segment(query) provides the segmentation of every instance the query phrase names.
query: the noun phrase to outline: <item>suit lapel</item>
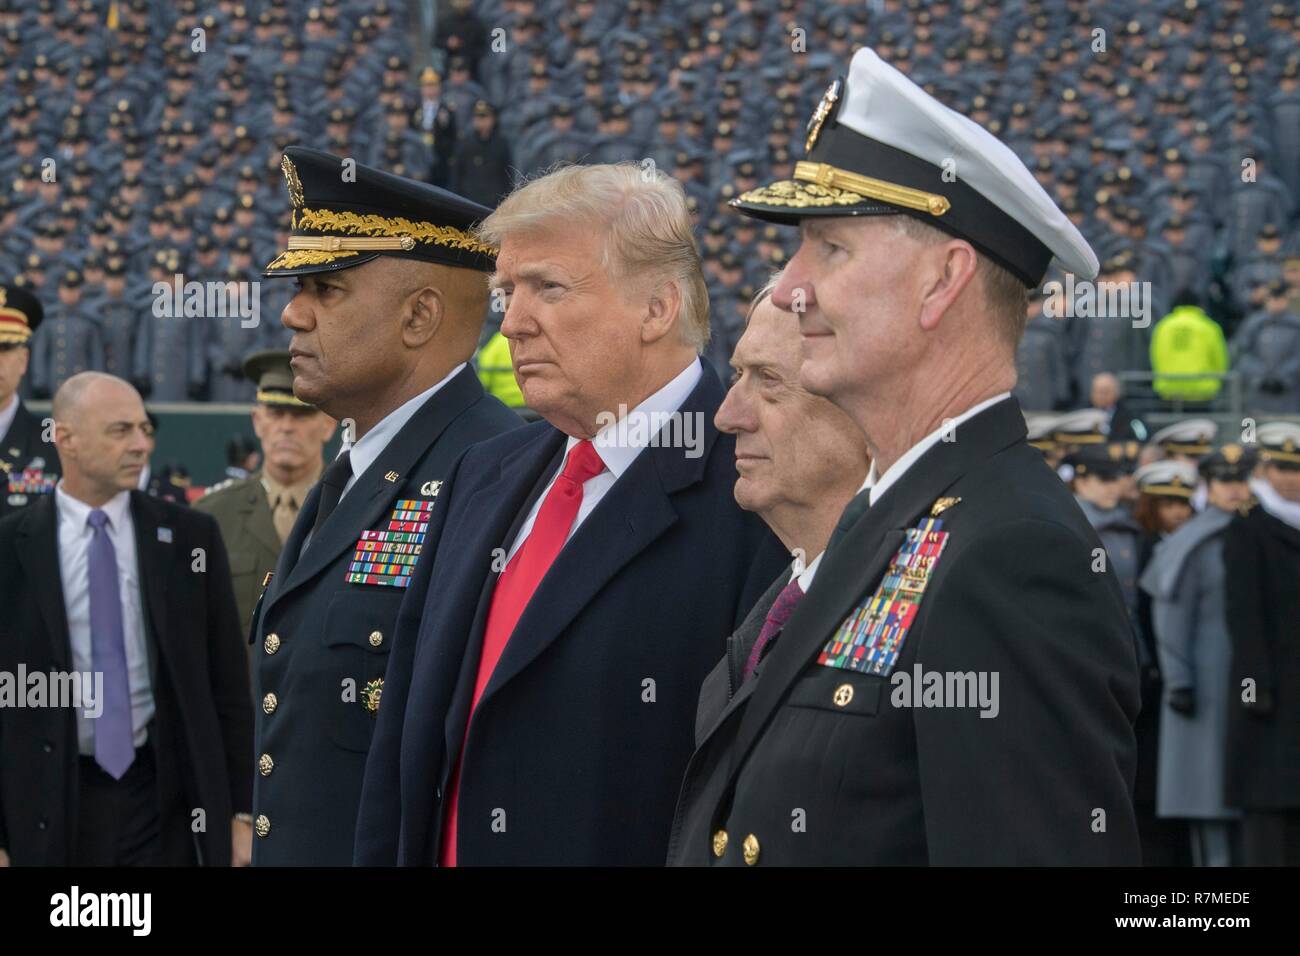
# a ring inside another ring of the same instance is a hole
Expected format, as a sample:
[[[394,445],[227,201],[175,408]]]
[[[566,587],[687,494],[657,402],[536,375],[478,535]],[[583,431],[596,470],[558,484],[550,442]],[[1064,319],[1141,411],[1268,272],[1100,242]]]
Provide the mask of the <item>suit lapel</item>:
[[[52,643],[53,658],[57,669],[67,671],[71,669],[71,652],[58,551],[58,524],[55,494],[43,495],[27,507],[21,519],[19,557],[29,582],[33,582],[33,591]]]
[[[768,613],[781,593],[789,582],[790,570],[783,570],[766,592],[762,595],[735,633],[739,640],[742,660],[746,660],[763,629]],[[752,694],[757,681],[752,679],[740,684],[721,709],[706,717],[707,725],[697,727],[697,747],[702,746],[713,734]],[[728,656],[721,661],[722,675],[729,687],[731,662]]]
[[[873,589],[905,537],[905,529],[924,513],[941,493],[979,462],[1024,439],[1026,432],[1018,401],[1007,398],[959,425],[957,441],[936,443],[910,467],[824,557],[808,594],[791,615],[782,637],[769,654],[743,716],[731,757],[729,789],[751,747],[806,666],[853,608]]]
[[[464,552],[489,555],[497,548],[507,551],[529,511],[562,460],[566,438],[563,432],[550,428],[540,433],[540,437],[514,451],[500,462],[498,475],[493,481],[479,486],[467,500],[464,513],[483,515],[485,520],[478,536]],[[488,610],[500,572],[491,572],[484,577],[474,619],[465,641],[457,680],[444,724],[445,742],[443,776],[444,782],[461,748],[468,719],[468,710],[476,680]],[[520,502],[514,509],[503,506],[502,502]]]
[[[171,539],[174,529],[161,525],[155,504],[145,492],[132,491],[130,495],[131,513],[136,540],[138,573],[145,619],[146,645],[149,650],[149,661],[151,681],[156,688],[159,657],[164,656],[164,642],[168,633],[165,597],[169,575],[177,560],[191,561],[191,555],[176,555]],[[165,535],[169,540],[162,540]]]
[[[361,532],[375,524],[396,499],[410,476],[409,471],[437,440],[450,423],[483,395],[482,388],[468,365],[421,406],[346,493],[327,522],[300,555],[296,553],[315,518],[319,503],[319,483],[309,493],[286,545],[277,569],[277,586],[268,599],[267,610],[284,596],[312,579],[333,563],[344,552],[355,545]],[[287,569],[287,575],[281,579],[278,572]]]
[[[681,448],[647,446],[611,488],[562,549],[526,607],[484,691],[480,706],[538,656],[555,640],[590,601],[624,567],[662,535],[678,518],[670,496],[702,480],[717,432],[711,421],[721,396],[721,386],[707,369],[680,409],[683,414],[701,413],[706,424],[701,456],[687,459]]]

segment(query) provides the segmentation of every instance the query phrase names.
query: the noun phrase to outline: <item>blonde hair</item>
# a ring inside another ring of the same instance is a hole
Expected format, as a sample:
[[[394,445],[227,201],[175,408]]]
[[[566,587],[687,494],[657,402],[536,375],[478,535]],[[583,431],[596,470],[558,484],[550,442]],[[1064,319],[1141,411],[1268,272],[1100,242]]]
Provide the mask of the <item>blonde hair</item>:
[[[682,299],[677,321],[682,341],[700,353],[710,338],[708,296],[685,194],[680,183],[651,166],[626,163],[557,167],[517,186],[475,230],[483,241],[498,248],[507,235],[587,222],[604,231],[601,264],[611,279],[636,277],[642,287],[653,288],[671,281]]]

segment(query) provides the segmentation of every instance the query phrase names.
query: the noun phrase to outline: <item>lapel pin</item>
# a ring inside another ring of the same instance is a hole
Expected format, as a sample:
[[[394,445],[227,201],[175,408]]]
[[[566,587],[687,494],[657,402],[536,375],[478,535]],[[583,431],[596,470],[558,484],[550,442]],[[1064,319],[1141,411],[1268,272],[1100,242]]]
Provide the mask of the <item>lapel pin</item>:
[[[395,483],[399,478],[399,474],[394,471],[389,471],[384,476],[387,481]]]
[[[430,497],[437,497],[443,482],[439,480],[436,481],[432,480],[424,483],[421,487],[420,491],[423,496]]]

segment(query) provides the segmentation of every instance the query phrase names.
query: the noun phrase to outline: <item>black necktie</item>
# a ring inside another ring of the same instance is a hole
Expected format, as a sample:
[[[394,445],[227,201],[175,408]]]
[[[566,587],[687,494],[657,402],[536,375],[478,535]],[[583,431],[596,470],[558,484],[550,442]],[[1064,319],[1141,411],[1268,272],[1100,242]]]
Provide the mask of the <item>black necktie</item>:
[[[845,508],[838,523],[832,533],[827,546],[828,552],[870,508],[870,495],[871,489],[867,488],[859,492],[849,503]]]
[[[321,493],[317,512],[312,530],[312,538],[316,536],[330,515],[335,509],[340,499],[344,488],[352,475],[349,450],[345,450],[325,470],[321,479]]]

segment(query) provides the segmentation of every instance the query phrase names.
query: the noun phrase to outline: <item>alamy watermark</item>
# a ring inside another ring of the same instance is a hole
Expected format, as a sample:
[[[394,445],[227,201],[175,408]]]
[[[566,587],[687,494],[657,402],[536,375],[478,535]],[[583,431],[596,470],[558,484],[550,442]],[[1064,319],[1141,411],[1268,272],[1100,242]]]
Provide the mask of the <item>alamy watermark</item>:
[[[1151,324],[1152,310],[1152,289],[1150,281],[1121,282],[1076,280],[1073,273],[1067,273],[1064,283],[1054,280],[1043,285],[1044,313],[1049,318],[1075,317],[1084,318],[1116,318],[1131,319],[1133,328],[1145,329]]]
[[[981,718],[995,718],[1000,711],[999,684],[999,672],[978,671],[957,672],[925,671],[919,663],[913,665],[912,672],[898,671],[889,676],[893,688],[890,697],[891,704],[898,708],[979,708]]]
[[[176,273],[171,283],[159,281],[151,286],[154,297],[152,312],[156,318],[214,318],[239,317],[241,328],[256,328],[260,322],[260,282],[185,281],[182,274]]]
[[[702,412],[655,412],[629,411],[625,404],[620,404],[618,412],[604,411],[598,413],[596,419],[598,433],[592,443],[597,447],[615,446],[626,447],[659,447],[684,448],[686,458],[699,458],[703,453],[703,445],[706,423]]]
[[[103,672],[96,672],[28,670],[25,664],[20,663],[16,672],[0,671],[0,708],[74,708],[82,711],[87,718],[96,719],[101,716],[103,708]]]

